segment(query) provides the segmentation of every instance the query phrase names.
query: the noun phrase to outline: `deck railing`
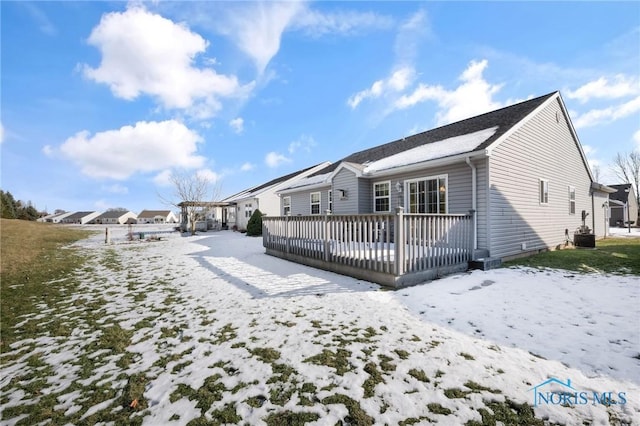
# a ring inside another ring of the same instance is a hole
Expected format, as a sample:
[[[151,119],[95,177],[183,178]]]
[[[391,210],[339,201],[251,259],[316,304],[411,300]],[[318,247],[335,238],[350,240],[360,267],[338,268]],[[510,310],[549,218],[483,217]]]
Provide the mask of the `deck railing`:
[[[331,265],[344,265],[348,267],[392,275],[396,277],[421,271],[436,270],[466,263],[471,259],[474,238],[473,214],[406,214],[400,206],[394,214],[327,215],[268,217],[263,217],[263,245],[268,250],[285,256],[290,254],[297,258],[312,259]]]

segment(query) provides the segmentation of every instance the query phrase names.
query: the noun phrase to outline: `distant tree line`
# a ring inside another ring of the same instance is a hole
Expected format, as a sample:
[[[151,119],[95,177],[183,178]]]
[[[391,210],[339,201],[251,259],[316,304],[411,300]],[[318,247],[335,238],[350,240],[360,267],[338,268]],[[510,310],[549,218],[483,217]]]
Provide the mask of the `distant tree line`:
[[[34,221],[41,217],[38,211],[30,201],[26,202],[15,200],[11,193],[0,190],[1,214],[2,218],[27,220]]]

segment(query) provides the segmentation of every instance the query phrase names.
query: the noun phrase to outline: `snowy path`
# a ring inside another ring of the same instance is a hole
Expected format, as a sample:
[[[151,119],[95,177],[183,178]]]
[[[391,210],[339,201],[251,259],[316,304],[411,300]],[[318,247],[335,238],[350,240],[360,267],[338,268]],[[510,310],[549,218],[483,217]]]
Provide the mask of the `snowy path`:
[[[549,422],[607,424],[614,420],[640,425],[640,383],[634,349],[638,350],[637,307],[639,278],[626,277],[623,283],[605,277],[595,285],[582,277],[564,278],[553,272],[541,289],[557,288],[556,293],[546,296],[519,281],[517,289],[511,284],[532,272],[504,270],[458,276],[397,292],[383,291],[373,284],[264,256],[260,241],[229,231],[188,238],[173,237],[169,241],[104,246],[98,237],[81,243],[91,259],[79,275],[82,285],[63,306],[43,306],[41,312],[23,320],[23,328],[63,318],[69,328],[68,334],[18,342],[10,353],[3,354],[1,384],[3,424],[33,424],[48,416],[57,424],[131,421],[154,425],[209,421],[274,425],[297,420],[333,425],[340,421],[356,424],[398,424],[405,422],[460,424],[499,412],[499,405],[526,408],[520,404],[534,404],[532,387],[549,378],[570,379],[576,388],[588,392],[624,392],[628,400],[625,405],[580,404],[570,407],[543,404],[535,408],[536,416]],[[535,323],[567,324],[564,328],[555,327],[555,335]],[[589,288],[575,300],[569,297],[577,284]],[[607,292],[596,293],[597,285],[609,285]],[[620,344],[603,342],[611,333]],[[553,309],[552,297],[557,297],[561,310]],[[505,305],[501,298],[514,297],[513,304]],[[574,318],[581,323],[574,327],[567,318]],[[591,311],[595,324],[584,318]]]

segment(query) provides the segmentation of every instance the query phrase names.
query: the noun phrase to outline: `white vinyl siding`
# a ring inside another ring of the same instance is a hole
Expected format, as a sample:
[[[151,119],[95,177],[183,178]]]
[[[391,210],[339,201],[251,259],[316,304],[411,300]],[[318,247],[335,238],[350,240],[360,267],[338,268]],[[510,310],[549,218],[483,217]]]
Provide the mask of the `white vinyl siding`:
[[[319,215],[321,210],[321,192],[312,192],[310,195],[310,214],[313,215]]]
[[[373,208],[375,213],[386,212],[390,212],[390,180],[385,182],[377,182],[373,184]]]
[[[564,243],[566,228],[572,239],[574,231],[581,225],[580,211],[592,212],[592,203],[590,191],[591,180],[577,144],[558,100],[552,98],[551,102],[492,150],[489,160],[489,255],[502,258],[517,255],[533,250],[552,248]],[[576,216],[567,214],[567,186],[575,187]],[[548,179],[548,205],[540,204],[540,178]],[[559,113],[560,123],[556,119],[556,113]],[[592,227],[590,215],[588,225]]]

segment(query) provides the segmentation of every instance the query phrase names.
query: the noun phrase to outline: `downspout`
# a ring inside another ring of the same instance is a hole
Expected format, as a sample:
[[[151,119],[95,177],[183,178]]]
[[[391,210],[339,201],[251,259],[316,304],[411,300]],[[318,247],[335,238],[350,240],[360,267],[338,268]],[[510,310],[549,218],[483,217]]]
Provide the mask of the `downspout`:
[[[472,208],[474,212],[473,219],[474,238],[473,245],[474,250],[478,249],[477,238],[477,170],[475,165],[470,161],[470,157],[466,157],[466,162],[472,170]]]

